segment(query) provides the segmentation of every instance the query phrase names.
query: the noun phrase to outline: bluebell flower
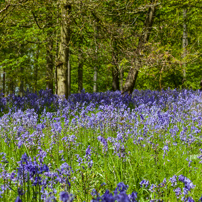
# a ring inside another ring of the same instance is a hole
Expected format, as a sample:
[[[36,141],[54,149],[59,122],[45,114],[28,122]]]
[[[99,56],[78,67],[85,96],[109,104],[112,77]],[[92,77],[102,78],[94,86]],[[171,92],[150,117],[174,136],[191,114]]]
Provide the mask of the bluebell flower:
[[[104,181],[101,185],[101,186],[105,186],[106,184]]]
[[[44,201],[47,202],[57,202],[54,196],[51,196],[49,197]]]
[[[137,192],[131,192],[133,193],[128,195],[131,202],[137,202],[136,198],[137,200]]]
[[[196,202],[190,197],[189,197],[184,200],[186,202]]]
[[[107,141],[104,137],[100,136],[99,135],[97,139],[102,143],[103,147],[104,145],[103,151],[107,152],[108,150],[108,145]]]
[[[186,176],[180,175],[178,176],[178,180],[184,183],[185,177]]]
[[[151,184],[150,189],[149,187],[149,191],[154,192],[156,190],[154,190],[156,186],[155,184]]]
[[[60,192],[59,196],[60,194],[60,200],[63,202],[72,202],[73,200],[73,199],[72,195],[67,192],[63,191],[61,192]]]
[[[18,195],[15,201],[16,202],[22,202],[22,201]]]
[[[116,195],[118,193],[124,192],[128,189],[128,185],[126,185],[122,182],[118,183],[116,190],[115,188],[115,191]]]
[[[185,187],[185,188],[189,190],[189,191],[195,187],[195,186],[191,181],[191,180],[185,177],[184,181]]]
[[[172,186],[176,186],[177,182],[177,176],[175,174],[174,176],[170,178],[170,179]]]
[[[18,195],[20,196],[24,195],[23,189],[22,188],[18,188]]]
[[[190,190],[184,187],[183,190],[183,195],[187,195],[189,191]]]
[[[96,190],[97,189],[93,189],[91,193],[92,196],[97,196],[98,194]]]
[[[144,187],[148,187],[149,183],[150,182],[146,180],[142,180],[140,183],[141,188],[143,184],[144,185],[146,186]]]
[[[102,201],[105,202],[103,201],[110,202],[115,202],[115,197],[108,191],[110,190],[106,190],[102,197],[101,196],[102,200],[100,201]]]
[[[173,190],[175,193],[177,197],[178,197],[182,194],[181,189],[179,186],[178,188],[177,188]]]
[[[125,192],[120,192],[116,197],[117,202],[130,202],[130,200],[128,196]]]
[[[83,159],[77,154],[76,153],[77,159],[78,164],[79,162],[79,166],[83,163]]]

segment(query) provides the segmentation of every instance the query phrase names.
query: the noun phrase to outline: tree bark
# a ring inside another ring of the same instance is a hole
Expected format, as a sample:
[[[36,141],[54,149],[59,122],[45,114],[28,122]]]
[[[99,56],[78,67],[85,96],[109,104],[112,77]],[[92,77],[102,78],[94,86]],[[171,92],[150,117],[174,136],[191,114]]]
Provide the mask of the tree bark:
[[[81,92],[83,88],[83,63],[81,62],[79,62],[78,69],[78,93],[82,93]]]
[[[119,71],[116,65],[115,64],[113,68],[112,66],[112,89],[113,91],[120,90],[119,85]]]
[[[3,89],[1,89],[1,84],[3,88],[3,86],[2,83],[3,85],[2,78],[2,70],[0,68],[0,92],[1,94]]]
[[[64,96],[65,94],[65,98],[68,98],[67,79],[68,77],[67,72],[68,74],[67,68],[68,70],[69,51],[70,33],[70,13],[71,7],[70,3],[69,5],[67,0],[62,0],[60,1],[61,11],[61,39],[59,48],[59,52],[57,64],[56,63],[57,71],[58,95],[60,96]]]
[[[38,64],[39,52],[39,47],[37,47],[36,54],[36,61],[34,67],[34,92],[37,92],[37,88],[38,78],[38,68],[39,62]]]
[[[15,86],[14,81],[16,77],[12,75],[12,71],[10,77],[9,75],[8,89],[9,94],[15,94]]]
[[[58,86],[57,77],[58,79],[57,74],[57,65],[55,68],[55,75],[54,73],[55,79],[55,94],[58,95]]]
[[[21,65],[20,70],[20,97],[22,97],[24,93],[24,69]]]
[[[56,50],[55,61],[59,60],[58,59],[59,51],[59,34],[57,28],[55,32],[56,32]],[[57,96],[58,92],[58,88],[57,75],[57,63],[56,63],[54,75],[55,79],[54,77],[55,83],[55,93]],[[57,5],[57,16],[59,16],[59,2]],[[59,24],[59,18],[57,18],[57,24]]]
[[[120,90],[123,91],[123,73],[124,75],[123,67],[121,67],[120,72]]]
[[[50,89],[52,92],[53,94],[53,88],[54,74],[53,69],[54,71],[54,63],[53,46],[54,42],[53,41],[53,37],[54,33],[52,29],[51,29],[53,26],[53,22],[52,13],[51,15],[49,11],[51,8],[47,3],[47,7],[46,8],[48,11],[46,15],[47,27],[46,47],[46,88]]]
[[[97,92],[97,76],[98,78],[97,66],[95,66],[94,69],[93,82],[94,82],[93,87],[93,92]]]
[[[71,69],[70,58],[70,54],[69,52],[68,65],[68,69],[67,78],[67,82],[68,96],[70,96],[71,92]]]
[[[118,52],[117,43],[115,39],[112,43],[113,43],[112,46],[113,46],[112,61],[112,66],[113,64],[112,69],[112,89],[113,91],[120,90],[119,83],[119,75],[118,60]]]
[[[53,54],[52,56],[49,50],[47,50],[47,55],[46,62],[47,60],[46,72],[47,70],[46,74],[47,72],[46,79],[46,86],[49,90],[50,88],[53,94],[53,77],[54,79],[53,72],[54,63],[53,60]]]
[[[96,60],[94,68],[93,83],[93,92],[97,92],[98,86],[97,88],[97,84],[98,70],[97,72],[98,68],[97,66],[98,64],[98,60],[97,62],[98,58],[98,47],[97,42],[98,32],[98,28],[99,30],[98,26],[96,26],[94,39],[95,43],[95,58]]]
[[[46,50],[46,87],[52,91],[53,94],[53,79],[54,77],[53,72],[54,64],[53,47],[53,41],[52,37],[53,33],[54,32],[48,31],[47,35],[48,35],[47,39]],[[49,23],[49,28],[51,27],[51,23]]]
[[[187,21],[186,23],[187,17],[187,10],[185,7],[183,10],[183,20],[184,18],[183,26],[183,30],[182,45],[183,52],[182,56],[183,60],[186,56],[187,54],[187,52],[186,48],[188,44],[187,29]],[[184,60],[183,64],[183,79],[182,84],[183,86],[186,80],[186,63]]]
[[[141,57],[141,52],[145,43],[149,40],[149,38],[153,23],[156,9],[156,6],[152,4],[155,3],[155,0],[151,0],[151,5],[148,10],[146,18],[144,25],[144,28],[142,34],[139,39],[139,41],[135,54],[135,67],[131,67],[127,76],[125,84],[122,91],[122,94],[126,92],[127,92],[130,94],[132,94],[136,81],[138,74],[138,72],[141,67],[141,62],[140,55]]]
[[[5,97],[6,87],[6,72],[4,67],[3,70],[3,93]]]

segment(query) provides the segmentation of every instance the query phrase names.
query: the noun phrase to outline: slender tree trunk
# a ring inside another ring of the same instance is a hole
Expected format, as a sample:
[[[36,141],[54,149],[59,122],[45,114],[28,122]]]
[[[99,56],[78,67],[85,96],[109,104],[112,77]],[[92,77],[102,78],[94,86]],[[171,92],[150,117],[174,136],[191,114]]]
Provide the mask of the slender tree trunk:
[[[59,51],[59,41],[58,37],[59,39],[59,34],[57,28],[56,31],[56,50],[55,61],[59,60],[58,59]],[[57,64],[56,62],[54,75],[55,85],[55,93],[57,96],[58,92],[58,86],[57,77],[58,79],[57,74]],[[57,3],[57,16],[59,16],[59,3]],[[57,18],[57,24],[59,24],[59,18]]]
[[[58,86],[57,77],[58,79],[57,72],[57,67],[55,67],[55,94],[58,95]]]
[[[21,98],[24,94],[24,87],[25,81],[24,72],[24,68],[22,64],[20,67],[20,74],[19,79],[20,79],[19,94]],[[20,44],[19,49],[18,55],[21,56],[23,55],[24,49],[24,44]]]
[[[54,74],[53,69],[54,71],[54,63],[53,46],[53,37],[54,33],[51,29],[53,26],[53,22],[52,15],[48,12],[46,15],[47,26],[48,30],[47,30],[46,47],[46,88],[50,89],[52,92],[53,94],[53,88]],[[50,8],[47,4],[47,10],[51,9]]]
[[[96,57],[95,55],[96,60],[94,68],[93,83],[93,92],[97,92],[98,89],[97,84],[98,73],[98,69],[97,64],[98,66],[98,60],[97,62],[98,58],[98,47],[97,43],[98,31],[98,26],[96,26],[95,35],[94,39],[95,41],[95,53]]]
[[[53,69],[54,65],[53,61],[53,57],[50,56],[52,55],[47,55],[46,61],[47,59],[47,64],[45,65],[47,65],[46,69],[47,67],[47,71],[46,74],[47,72],[46,79],[46,86],[49,90],[50,88],[53,94],[53,77],[54,79],[53,73]],[[48,50],[47,52],[49,52]]]
[[[78,66],[78,93],[82,93],[81,92],[83,88],[83,64],[81,61]]]
[[[79,61],[78,68],[78,93],[82,93],[81,92],[83,88],[83,56],[82,51],[80,46],[79,45],[79,49],[78,60]],[[83,40],[81,36],[80,41],[79,43],[82,44]]]
[[[20,70],[20,76],[21,74],[20,79],[20,96],[22,97],[24,93],[24,69],[21,65]]]
[[[112,89],[113,91],[120,90],[119,83],[119,76],[118,61],[118,55],[117,42],[115,41],[111,42],[113,43],[113,50],[112,59],[112,63],[113,67],[112,68]]]
[[[113,91],[120,90],[119,85],[119,71],[117,67],[118,66],[114,66],[113,68],[112,66],[112,89]]]
[[[61,8],[61,39],[59,48],[59,52],[58,61],[56,65],[57,69],[57,75],[58,91],[58,95],[61,96],[65,95],[66,98],[68,98],[67,79],[68,77],[67,72],[68,74],[67,68],[68,70],[69,51],[70,33],[70,13],[71,7],[67,0],[61,0],[60,4]]]
[[[159,87],[162,92],[162,79],[163,67],[162,67],[160,72],[159,79]]]
[[[156,10],[156,6],[152,4],[156,3],[155,2],[155,0],[151,0],[151,6],[149,7],[145,22],[143,31],[141,36],[140,37],[137,49],[136,48],[136,52],[135,59],[136,57],[135,63],[135,67],[131,67],[129,71],[128,75],[126,79],[125,85],[124,85],[122,93],[127,92],[130,94],[132,94],[136,81],[138,74],[138,72],[141,67],[141,62],[140,58],[142,49],[144,45],[149,39],[150,34],[152,27],[154,19],[155,12]]]
[[[182,56],[183,60],[186,56],[187,54],[186,48],[188,44],[187,31],[187,9],[183,9],[183,20],[184,18],[183,26],[183,30],[182,45],[183,52]],[[183,79],[182,84],[183,86],[186,81],[186,63],[184,60],[183,65]]]
[[[34,78],[35,82],[34,83],[34,92],[37,92],[37,88],[38,74],[38,65],[35,66]]]
[[[6,87],[6,72],[4,67],[3,70],[3,93],[5,97]]]
[[[15,94],[15,87],[14,82],[15,76],[10,76],[10,80],[9,78],[10,82],[9,87],[9,94]]]
[[[94,83],[93,88],[93,92],[97,92],[97,76],[98,78],[97,66],[94,66],[94,70],[93,81]]]
[[[2,88],[3,87],[2,82],[3,84],[2,79],[2,72],[0,68],[0,87],[1,87],[2,84]],[[0,92],[1,94],[3,89],[0,88],[0,89]]]
[[[123,69],[121,66],[120,73],[120,87],[121,89],[119,90],[123,91],[123,72],[124,74]]]
[[[36,60],[34,68],[34,92],[37,92],[37,88],[38,76],[38,65],[39,51],[39,46],[36,51]]]
[[[53,41],[51,37],[52,37],[53,33],[48,33],[48,39],[46,47],[46,86],[49,90],[50,88],[53,94],[53,82],[54,76],[53,74],[54,64],[53,47]]]
[[[70,96],[71,92],[71,69],[70,58],[70,54],[69,52],[68,65],[68,71],[67,75],[68,79],[67,77],[67,82],[68,96]]]

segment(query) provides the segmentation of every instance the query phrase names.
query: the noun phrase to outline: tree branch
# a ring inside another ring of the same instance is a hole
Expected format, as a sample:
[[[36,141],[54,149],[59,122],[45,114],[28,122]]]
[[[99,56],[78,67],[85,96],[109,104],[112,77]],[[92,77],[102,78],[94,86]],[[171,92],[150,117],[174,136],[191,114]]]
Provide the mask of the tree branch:
[[[40,27],[39,22],[38,24],[37,18],[32,10],[31,14],[32,13],[35,21],[39,29],[43,29],[45,27]]]
[[[0,11],[0,13],[1,13],[7,10],[10,6],[10,4],[8,4],[5,8]]]

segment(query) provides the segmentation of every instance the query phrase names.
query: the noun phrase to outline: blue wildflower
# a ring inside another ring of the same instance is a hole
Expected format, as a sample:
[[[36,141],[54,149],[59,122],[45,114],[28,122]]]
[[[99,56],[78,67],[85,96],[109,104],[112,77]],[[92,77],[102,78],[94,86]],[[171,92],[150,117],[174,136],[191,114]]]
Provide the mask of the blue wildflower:
[[[16,202],[22,202],[22,201],[18,195],[15,201]]]

